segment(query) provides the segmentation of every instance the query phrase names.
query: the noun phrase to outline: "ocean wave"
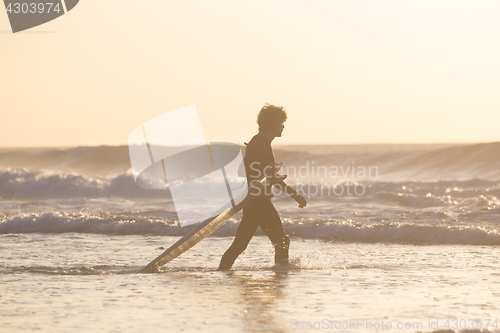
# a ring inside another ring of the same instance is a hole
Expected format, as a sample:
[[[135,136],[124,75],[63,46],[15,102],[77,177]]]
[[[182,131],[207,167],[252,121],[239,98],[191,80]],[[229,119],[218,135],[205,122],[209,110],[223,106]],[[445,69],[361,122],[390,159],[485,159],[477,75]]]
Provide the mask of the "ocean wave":
[[[285,221],[284,226],[286,233],[292,237],[341,242],[419,244],[458,244],[500,246],[500,234],[497,228],[487,228],[472,224],[468,225],[451,225],[436,223],[394,222],[367,223],[348,220],[336,220],[332,221],[315,219]],[[45,213],[43,214],[27,214],[6,218],[0,225],[0,234],[45,233],[80,233],[122,235],[141,235],[182,236],[196,226],[180,227],[174,219],[141,218],[137,217],[132,219],[127,215],[106,216],[57,213]],[[236,219],[232,219],[212,235],[220,237],[234,237],[238,224]],[[263,235],[262,231],[258,230],[257,235]]]
[[[312,178],[319,178],[311,175],[313,167],[338,167],[338,178],[360,178],[357,174],[359,168],[376,167],[370,177],[386,181],[418,181],[463,180],[478,179],[496,181],[500,180],[500,142],[491,143],[448,145],[342,145],[315,145],[275,146],[276,161],[285,161],[285,167],[296,168],[305,167],[309,168],[308,172]],[[0,168],[28,168],[32,170],[49,170],[58,173],[74,173],[86,176],[114,176],[128,172],[131,168],[127,146],[102,146],[98,147],[80,147],[64,149],[0,149]],[[353,177],[353,168],[356,172]]]
[[[338,221],[334,222],[318,223],[319,222],[308,223],[304,226],[289,223],[286,227],[287,233],[291,235],[306,238],[313,238],[335,241],[369,243],[391,243],[420,245],[431,244],[457,244],[480,245],[491,245],[495,246],[500,245],[500,234],[498,230],[484,228],[476,225],[458,226],[405,222],[377,223],[361,223],[350,221]]]
[[[124,146],[113,147],[107,146],[101,146],[97,147],[79,147],[63,149],[48,148],[44,149],[5,149],[0,152],[0,168],[28,168],[32,170],[49,170],[62,173],[68,173],[72,172],[84,175],[99,175],[103,176],[123,173],[131,168],[128,153],[128,147]]]
[[[4,221],[0,222],[0,234],[37,233],[81,233],[100,234],[123,235],[131,235],[154,234],[164,235],[165,230],[168,229],[168,235],[178,235],[183,234],[183,230],[176,221],[176,217],[172,216],[172,218],[146,217],[116,214],[101,214],[93,213],[89,214],[81,213],[48,212],[44,213],[26,213],[18,216],[4,217]]]
[[[450,145],[350,145],[295,146],[282,150],[276,149],[276,159],[285,161],[285,165],[294,166],[305,166],[308,160],[309,175],[313,173],[313,163],[316,168],[319,166],[336,168],[340,178],[360,178],[357,173],[372,166],[376,168],[370,178],[378,178],[395,181],[411,180],[426,181],[478,179],[500,181],[500,142],[493,143]]]
[[[34,199],[39,198],[45,199],[79,197],[105,197],[112,196],[146,198],[169,198],[171,193],[167,190],[146,190],[141,188],[135,184],[133,176],[129,172],[112,177],[88,177],[76,174],[58,173],[50,171],[35,171],[28,169],[11,169],[0,171],[0,200]]]
[[[480,180],[425,182],[391,182],[377,181],[353,182],[345,180],[332,185],[325,185],[310,183],[304,184],[288,182],[312,202],[343,202],[374,204],[395,207],[427,208],[432,207],[463,207],[481,209],[493,209],[500,208],[500,183],[496,182]],[[163,190],[143,189],[135,184],[132,174],[128,172],[112,177],[87,177],[75,174],[64,174],[47,171],[35,171],[23,169],[0,170],[0,200],[22,200],[21,205],[40,205],[42,201],[51,199],[88,198],[108,198],[112,197],[136,199],[163,199],[167,201],[171,200],[170,190]],[[277,200],[285,196],[276,191]]]

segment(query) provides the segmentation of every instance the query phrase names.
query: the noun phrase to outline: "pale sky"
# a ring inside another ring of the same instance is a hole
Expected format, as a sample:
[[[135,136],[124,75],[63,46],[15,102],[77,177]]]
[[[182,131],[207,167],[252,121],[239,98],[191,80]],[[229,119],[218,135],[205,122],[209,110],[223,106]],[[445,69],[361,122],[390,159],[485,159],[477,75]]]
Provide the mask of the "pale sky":
[[[500,141],[500,1],[440,0],[346,1],[254,1],[82,0],[71,12],[53,21],[21,33],[12,34],[6,12],[0,13],[0,147],[78,146],[83,145],[123,145],[132,130],[146,121],[171,110],[193,104],[197,107],[207,141],[226,141],[240,143],[247,141],[257,132],[256,115],[265,102],[284,106],[289,116],[283,137],[275,140],[275,144],[320,143],[386,143],[485,142]]]

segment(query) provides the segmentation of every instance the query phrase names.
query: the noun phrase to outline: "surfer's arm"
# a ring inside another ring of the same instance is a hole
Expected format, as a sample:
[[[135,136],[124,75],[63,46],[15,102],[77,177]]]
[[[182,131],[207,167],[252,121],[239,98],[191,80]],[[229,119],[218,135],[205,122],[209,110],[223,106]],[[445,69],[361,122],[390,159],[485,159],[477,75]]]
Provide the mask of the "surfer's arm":
[[[288,176],[282,175],[277,174],[279,168],[276,163],[273,165],[269,165],[264,168],[264,173],[272,183],[272,185],[276,188],[292,197],[299,205],[300,209],[307,205],[307,200],[294,189],[286,184],[284,180]]]
[[[289,186],[282,180],[279,181],[274,183],[273,182],[273,186],[277,188],[281,191],[287,194],[292,197],[293,197],[298,194],[296,190]]]
[[[290,196],[298,203],[300,208],[304,208],[307,204],[307,200],[294,189],[286,184],[283,180],[281,180],[274,183],[273,182],[273,186],[279,189]]]

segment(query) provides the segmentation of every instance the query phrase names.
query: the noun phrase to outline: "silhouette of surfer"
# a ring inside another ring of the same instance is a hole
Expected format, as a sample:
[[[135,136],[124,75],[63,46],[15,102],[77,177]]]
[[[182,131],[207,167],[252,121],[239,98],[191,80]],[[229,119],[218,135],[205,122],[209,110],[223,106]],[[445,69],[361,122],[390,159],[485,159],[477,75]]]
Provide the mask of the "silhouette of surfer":
[[[238,256],[244,251],[259,226],[271,241],[275,249],[275,264],[288,264],[288,255],[290,241],[284,231],[282,222],[271,200],[273,194],[264,192],[259,181],[265,176],[269,178],[274,186],[291,196],[298,203],[300,208],[306,207],[307,203],[306,199],[292,188],[284,183],[285,176],[276,175],[276,165],[271,143],[274,138],[281,137],[287,117],[284,108],[266,103],[259,113],[257,119],[259,127],[259,133],[253,137],[247,145],[244,161],[249,189],[249,195],[254,198],[248,205],[243,208],[243,216],[232,244],[224,254],[219,265],[219,270],[229,270]]]

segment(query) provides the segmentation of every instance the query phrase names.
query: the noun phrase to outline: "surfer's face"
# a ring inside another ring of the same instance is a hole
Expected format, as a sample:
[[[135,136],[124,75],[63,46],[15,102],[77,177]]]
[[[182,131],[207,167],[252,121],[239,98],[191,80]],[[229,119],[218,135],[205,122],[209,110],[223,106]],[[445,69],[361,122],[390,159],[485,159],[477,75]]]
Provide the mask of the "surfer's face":
[[[276,137],[281,137],[284,129],[285,128],[284,123],[281,123],[273,128],[273,135]]]

